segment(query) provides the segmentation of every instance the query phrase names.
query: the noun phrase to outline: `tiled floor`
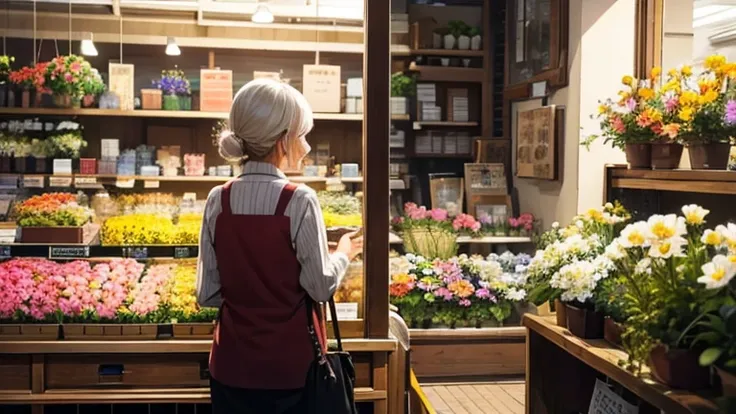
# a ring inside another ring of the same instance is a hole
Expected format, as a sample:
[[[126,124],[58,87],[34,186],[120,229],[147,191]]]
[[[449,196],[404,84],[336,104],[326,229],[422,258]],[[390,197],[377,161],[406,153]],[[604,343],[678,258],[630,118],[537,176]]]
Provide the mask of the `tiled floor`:
[[[516,381],[512,382],[483,382],[436,384],[422,384],[422,389],[438,414],[524,414],[525,390],[525,385],[523,381]]]

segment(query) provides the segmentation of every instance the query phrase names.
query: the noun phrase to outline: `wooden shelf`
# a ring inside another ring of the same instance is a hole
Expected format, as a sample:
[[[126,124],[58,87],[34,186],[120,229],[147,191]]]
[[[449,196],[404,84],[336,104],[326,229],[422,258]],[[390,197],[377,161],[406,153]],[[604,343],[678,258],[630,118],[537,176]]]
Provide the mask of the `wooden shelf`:
[[[420,66],[413,63],[410,66],[409,70],[412,71],[418,72],[418,80],[421,81],[448,82],[462,82],[483,83],[484,73],[483,69],[475,68],[448,67],[436,66]]]
[[[416,121],[414,126],[423,127],[475,127],[479,125],[479,122],[472,121],[466,122],[441,121],[440,121]]]
[[[484,50],[469,50],[447,49],[413,49],[410,51],[411,55],[426,55],[442,57],[484,57]]]
[[[432,153],[414,153],[410,158],[437,158],[458,159],[462,159],[471,160],[474,156],[471,154],[450,154],[436,153],[438,154]]]
[[[643,378],[637,377],[619,366],[618,361],[627,359],[627,354],[621,350],[615,348],[603,340],[584,340],[574,336],[566,329],[556,325],[553,317],[542,317],[526,313],[522,323],[531,331],[542,336],[580,361],[622,385],[642,399],[655,406],[665,412],[673,414],[697,413],[716,413],[717,409],[712,402],[700,396],[685,391],[672,389],[649,378],[647,369]],[[533,365],[526,370],[534,370]]]
[[[616,188],[685,192],[719,194],[727,194],[732,195],[736,194],[736,171],[708,170],[644,170],[628,169],[624,167],[610,167],[611,171],[611,187]]]
[[[38,174],[28,173],[24,174],[18,173],[3,173],[0,177],[21,176],[25,175],[30,176],[58,177],[67,178],[95,178],[102,181],[113,180],[159,181],[162,182],[188,182],[195,183],[199,182],[218,183],[223,183],[234,178],[230,176],[227,177],[223,176],[144,176],[140,175],[132,176],[126,176],[103,174],[97,174],[93,175],[81,174],[64,175],[54,174]],[[296,183],[321,183],[333,179],[339,180],[344,183],[363,183],[363,177],[347,177],[343,178],[337,177],[318,177],[296,176],[287,176],[290,181]]]
[[[124,110],[108,109],[86,108],[75,109],[55,108],[0,108],[0,115],[37,116],[98,116],[121,117],[158,118],[199,119],[227,119],[230,113],[224,112],[188,111],[146,110]],[[313,113],[314,120],[353,121],[362,121],[364,117],[363,114],[341,113]],[[391,119],[399,121],[404,120],[409,120],[409,115],[393,115]]]
[[[464,236],[457,237],[457,244],[517,244],[532,243],[532,239],[529,237],[498,237],[494,236],[475,238]],[[390,233],[389,238],[390,244],[402,244],[403,242],[401,238],[397,235]]]
[[[447,329],[410,329],[410,340],[421,339],[426,340],[471,339],[481,339],[500,338],[509,339],[526,338],[526,329],[523,327],[500,327],[496,328],[469,328]]]

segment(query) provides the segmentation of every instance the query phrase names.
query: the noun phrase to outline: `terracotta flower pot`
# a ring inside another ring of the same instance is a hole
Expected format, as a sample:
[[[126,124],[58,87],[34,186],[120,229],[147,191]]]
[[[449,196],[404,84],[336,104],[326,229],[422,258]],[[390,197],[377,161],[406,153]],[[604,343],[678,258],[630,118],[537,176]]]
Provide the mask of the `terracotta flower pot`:
[[[692,391],[704,389],[708,387],[710,382],[710,370],[699,365],[699,352],[688,349],[668,349],[664,346],[658,346],[653,349],[650,354],[650,365],[652,369],[652,373],[657,380],[673,388],[690,390]]]
[[[626,158],[630,168],[637,169],[647,169],[651,167],[651,144],[625,144],[625,150]]]
[[[31,104],[31,91],[27,89],[24,89],[21,93],[21,107],[24,108],[30,108]]]
[[[567,327],[573,335],[577,336],[584,339],[598,339],[603,338],[604,328],[604,318],[603,314],[592,309],[580,308],[567,304]]]
[[[723,396],[731,398],[736,397],[736,375],[732,374],[717,367],[715,369],[720,379],[722,387]]]
[[[624,330],[623,325],[617,322],[611,317],[606,317],[604,321],[604,339],[608,342],[616,346],[622,346],[622,341],[621,336]]]
[[[726,170],[728,163],[730,148],[731,147],[729,143],[707,143],[705,144],[693,144],[688,146],[690,161],[692,169],[701,169]]]
[[[678,168],[682,156],[683,146],[676,143],[659,142],[651,144],[651,167],[654,169],[673,169]]]
[[[567,328],[567,310],[565,304],[561,300],[557,299],[554,302],[556,314],[557,325],[564,328]]]

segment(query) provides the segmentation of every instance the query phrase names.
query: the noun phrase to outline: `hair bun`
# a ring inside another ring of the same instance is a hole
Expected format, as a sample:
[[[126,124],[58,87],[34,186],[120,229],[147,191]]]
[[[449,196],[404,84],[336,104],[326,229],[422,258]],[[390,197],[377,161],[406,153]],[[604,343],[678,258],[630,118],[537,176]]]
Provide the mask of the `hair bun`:
[[[241,161],[245,156],[245,151],[241,141],[235,135],[232,131],[226,130],[222,132],[218,141],[218,150],[220,155],[227,160],[232,161]]]

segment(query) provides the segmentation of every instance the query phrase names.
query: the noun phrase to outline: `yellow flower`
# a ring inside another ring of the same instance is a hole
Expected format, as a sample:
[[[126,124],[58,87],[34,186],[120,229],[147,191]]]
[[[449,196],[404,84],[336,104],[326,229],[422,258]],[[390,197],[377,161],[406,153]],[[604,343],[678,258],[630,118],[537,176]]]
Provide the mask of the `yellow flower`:
[[[650,75],[652,79],[656,79],[657,78],[661,75],[662,71],[662,68],[660,67],[653,67],[651,70]]]
[[[638,96],[644,99],[649,99],[653,98],[655,94],[653,89],[644,87],[646,88],[640,88],[638,91]]]
[[[586,219],[593,221],[599,222],[603,220],[603,215],[601,211],[595,208],[592,208],[587,211],[585,215]]]
[[[685,107],[687,108],[682,108],[678,114],[678,118],[686,122],[691,120],[693,116],[693,109],[691,108]]]
[[[627,75],[622,78],[622,84],[629,86],[633,86],[633,84],[634,80],[632,76]]]
[[[679,74],[677,70],[673,68],[668,71],[668,75],[670,78],[674,78],[678,77]]]
[[[89,283],[89,288],[92,289],[99,289],[101,286],[99,282],[97,281],[93,281]]]
[[[610,107],[609,106],[605,104],[601,104],[598,108],[598,113],[600,114],[604,114],[610,111]]]
[[[690,66],[686,65],[684,65],[681,69],[680,71],[683,76],[691,76],[692,74],[692,69]]]
[[[697,93],[693,91],[686,91],[681,94],[681,95],[679,99],[679,104],[683,106],[685,106],[693,104],[697,101],[698,97]]]
[[[711,55],[713,56],[708,56],[705,60],[704,66],[708,69],[713,70],[719,69],[719,68],[725,64],[726,64],[726,59],[724,56],[720,55]]]
[[[396,274],[392,276],[392,283],[405,284],[407,284],[413,282],[415,278],[411,275],[404,273],[399,273],[401,274]]]
[[[703,105],[708,104],[713,102],[717,99],[719,94],[715,91],[711,89],[706,91],[704,95],[700,96],[699,101],[700,104]]]

